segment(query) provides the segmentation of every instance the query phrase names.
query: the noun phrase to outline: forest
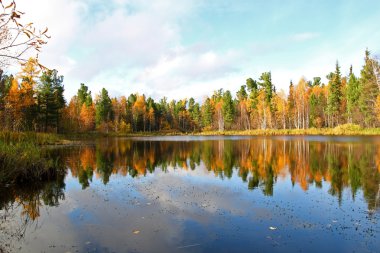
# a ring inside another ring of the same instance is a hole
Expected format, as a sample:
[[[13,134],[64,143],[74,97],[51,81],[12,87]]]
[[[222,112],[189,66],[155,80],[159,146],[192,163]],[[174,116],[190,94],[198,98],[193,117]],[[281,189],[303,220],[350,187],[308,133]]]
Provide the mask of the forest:
[[[58,70],[51,70],[41,66],[36,59],[31,58],[22,64],[20,72],[15,75],[8,75],[0,71],[0,109],[1,131],[24,131],[70,133],[101,132],[127,133],[138,132],[189,132],[266,129],[289,129],[332,128],[344,124],[356,124],[368,129],[380,126],[380,65],[377,57],[372,57],[370,51],[366,50],[363,64],[359,77],[355,75],[351,66],[348,76],[343,76],[338,61],[333,72],[326,74],[327,83],[322,83],[320,77],[315,77],[309,80],[303,77],[296,83],[290,82],[288,93],[278,91],[272,81],[271,72],[262,73],[257,79],[248,78],[245,84],[237,84],[238,91],[235,96],[228,90],[219,89],[199,103],[193,98],[184,98],[180,100],[169,100],[165,97],[157,100],[138,93],[119,97],[110,97],[106,88],[94,95],[84,83],[80,84],[77,94],[67,101],[64,96],[64,77],[58,74]]]

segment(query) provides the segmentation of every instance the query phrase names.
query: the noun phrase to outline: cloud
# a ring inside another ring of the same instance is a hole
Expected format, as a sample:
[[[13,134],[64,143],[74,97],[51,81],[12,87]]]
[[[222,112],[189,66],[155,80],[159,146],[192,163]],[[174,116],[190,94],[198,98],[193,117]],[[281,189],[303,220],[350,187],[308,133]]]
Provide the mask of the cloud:
[[[66,89],[69,96],[74,94],[80,82],[85,82],[97,87],[104,76],[116,75],[121,74],[125,76],[131,76],[127,72],[131,69],[139,68],[141,73],[154,66],[163,58],[171,54],[174,48],[181,47],[180,38],[180,23],[192,9],[193,1],[189,0],[179,2],[171,0],[166,0],[154,2],[149,1],[123,0],[115,0],[106,2],[84,0],[76,1],[72,0],[32,1],[20,0],[19,6],[21,10],[27,10],[26,18],[33,21],[41,27],[48,26],[52,38],[44,49],[40,57],[42,62],[49,67],[58,69],[60,73],[66,76]],[[107,82],[102,86],[113,85]],[[123,84],[128,85],[130,81]]]
[[[107,88],[112,96],[127,95],[133,92],[145,93],[157,97],[167,94],[171,98],[171,94],[186,96],[198,96],[200,92],[196,90],[185,94],[180,92],[195,82],[206,82],[239,71],[241,53],[236,50],[228,50],[224,52],[216,52],[212,45],[199,44],[183,46],[181,24],[197,5],[196,1],[186,1],[179,3],[172,0],[158,1],[160,2],[114,0],[108,6],[101,2],[83,0],[76,4],[69,3],[72,9],[67,11],[77,13],[81,18],[66,24],[65,30],[70,32],[62,34],[58,43],[53,37],[54,43],[65,44],[62,48],[53,47],[54,53],[50,50],[44,50],[45,60],[56,57],[53,66],[59,69],[61,74],[66,75],[66,94],[70,97],[76,93],[79,83],[85,82],[95,94],[103,87]],[[52,12],[59,10],[63,0],[54,0],[48,9]],[[206,84],[205,91],[210,92],[210,85]],[[58,61],[57,55],[63,59]],[[53,26],[57,31],[61,29]],[[49,60],[47,64],[53,63]]]
[[[79,33],[81,20],[80,18],[85,6],[81,2],[70,0],[51,0],[47,2],[43,0],[38,0],[30,1],[22,0],[17,2],[17,6],[20,11],[24,11],[23,21],[24,23],[33,22],[35,26],[41,30],[44,30],[47,26],[49,29],[48,33],[51,37],[47,45],[43,47],[43,52],[39,55],[42,63],[51,68],[56,68],[65,74],[69,72],[71,68],[75,65],[75,60],[66,54],[74,42],[78,33]]]
[[[294,35],[289,39],[292,41],[301,42],[314,39],[318,37],[319,37],[319,35],[318,33],[310,32],[307,32],[303,33],[299,33]]]
[[[65,94],[68,100],[75,94],[81,82],[86,83],[93,92],[97,93],[103,87],[107,88],[112,96],[126,95],[137,92],[152,96],[156,99],[166,95],[169,99],[178,99],[191,96],[199,99],[219,88],[229,89],[234,93],[245,81],[247,77],[258,78],[263,71],[272,71],[273,80],[279,89],[287,89],[290,79],[296,82],[303,74],[308,78],[315,76],[324,76],[333,69],[336,60],[341,60],[343,73],[352,62],[356,71],[360,68],[363,52],[366,46],[373,50],[380,50],[377,43],[380,33],[374,28],[379,15],[374,15],[369,19],[363,19],[361,23],[345,26],[350,28],[350,36],[346,36],[348,31],[337,30],[332,26],[324,27],[323,22],[314,24],[312,19],[305,20],[305,24],[298,25],[291,15],[294,10],[294,5],[279,6],[267,6],[271,13],[260,14],[264,4],[239,3],[224,1],[214,1],[207,2],[196,0],[162,0],[158,1],[142,0],[112,0],[108,1],[96,0],[17,0],[19,8],[27,13],[25,17],[26,22],[30,20],[43,30],[46,25],[52,38],[40,54],[40,61],[48,67],[58,69],[65,77]],[[257,13],[256,19],[262,22],[261,26],[247,25],[251,20],[243,13]],[[230,32],[228,24],[236,21],[239,25]]]
[[[206,48],[193,47],[174,50],[175,51],[163,56],[154,64],[141,69],[139,68],[126,70],[121,67],[106,74],[96,76],[96,88],[98,91],[101,87],[101,83],[111,82],[114,87],[118,87],[118,91],[109,93],[116,95],[135,93],[144,93],[157,99],[165,96],[171,99],[176,99],[194,97],[199,100],[205,95],[210,95],[213,91],[222,87],[226,89],[237,84],[237,83],[244,84],[244,82],[236,82],[237,76],[240,76],[240,65],[243,59],[240,53],[233,51],[229,51],[225,53],[218,53]]]
[[[171,77],[175,76],[179,78],[176,81],[184,80],[179,83],[167,83],[167,85],[181,85],[183,81],[187,82],[191,80],[195,81],[204,80],[208,80],[220,77],[227,73],[238,71],[238,67],[240,56],[238,52],[233,51],[229,51],[225,53],[220,53],[210,50],[201,52],[190,49],[183,49],[170,56],[166,55],[160,59],[157,63],[151,67],[145,69],[145,70],[141,75],[136,78],[136,82],[150,82],[154,81],[160,83],[168,81]]]

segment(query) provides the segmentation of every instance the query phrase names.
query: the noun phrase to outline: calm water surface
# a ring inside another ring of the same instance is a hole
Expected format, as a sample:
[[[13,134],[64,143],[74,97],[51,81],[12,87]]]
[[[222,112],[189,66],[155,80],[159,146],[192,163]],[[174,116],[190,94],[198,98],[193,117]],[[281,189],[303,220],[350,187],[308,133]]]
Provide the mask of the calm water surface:
[[[314,137],[195,137],[127,138],[104,139],[84,142],[81,146],[52,149],[51,153],[60,157],[61,165],[67,168],[67,174],[44,183],[20,186],[0,186],[0,249],[15,252],[380,252],[380,189],[380,138],[370,137]]]

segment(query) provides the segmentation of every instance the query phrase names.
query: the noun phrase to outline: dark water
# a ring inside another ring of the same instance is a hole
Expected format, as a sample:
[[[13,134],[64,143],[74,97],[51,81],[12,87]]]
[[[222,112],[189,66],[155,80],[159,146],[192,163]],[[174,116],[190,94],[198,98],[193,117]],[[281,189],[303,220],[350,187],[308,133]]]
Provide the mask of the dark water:
[[[0,250],[19,252],[380,252],[380,189],[380,138],[368,137],[262,137],[167,137],[165,138],[105,139],[87,142],[80,146],[61,148],[50,151],[59,156],[68,173],[47,182],[16,186],[9,185],[0,187]]]

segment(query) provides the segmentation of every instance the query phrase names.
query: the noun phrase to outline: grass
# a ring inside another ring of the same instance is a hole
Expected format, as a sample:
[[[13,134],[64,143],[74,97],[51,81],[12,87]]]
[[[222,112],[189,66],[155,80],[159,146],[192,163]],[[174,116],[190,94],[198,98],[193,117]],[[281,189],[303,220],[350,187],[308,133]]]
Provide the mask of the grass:
[[[62,140],[59,136],[54,134],[28,133],[0,132],[0,184],[11,184],[16,182],[41,180],[47,178],[60,172],[57,168],[59,168],[58,158],[52,158],[49,154],[47,150],[43,148],[43,145],[62,144]]]
[[[47,145],[58,144],[62,143],[63,139],[62,136],[56,134],[48,133],[25,132],[17,132],[3,131],[1,132],[0,133],[0,141],[7,144],[11,145],[19,143],[32,143],[38,145]]]
[[[186,135],[206,136],[217,135],[226,135],[261,136],[267,136],[290,135],[340,135],[344,136],[363,135],[380,135],[380,128],[363,128],[358,125],[352,124],[343,124],[345,125],[340,125],[334,128],[320,128],[298,129],[268,129],[264,130],[260,129],[248,130],[236,130],[214,131],[210,130],[198,132],[187,132],[187,133],[175,131],[155,132],[139,132],[123,134],[116,133],[102,134],[100,135],[107,136],[123,137],[156,136],[163,136]],[[94,133],[95,137],[98,134]]]
[[[236,131],[232,130],[228,131],[210,131],[195,133],[194,135],[236,135],[259,136],[267,136],[290,135],[322,135],[349,136],[360,135],[364,136],[369,135],[380,135],[380,128],[362,128],[358,125],[352,124],[345,124],[332,128],[320,128],[298,129],[268,129],[264,130],[260,129],[250,130]]]

